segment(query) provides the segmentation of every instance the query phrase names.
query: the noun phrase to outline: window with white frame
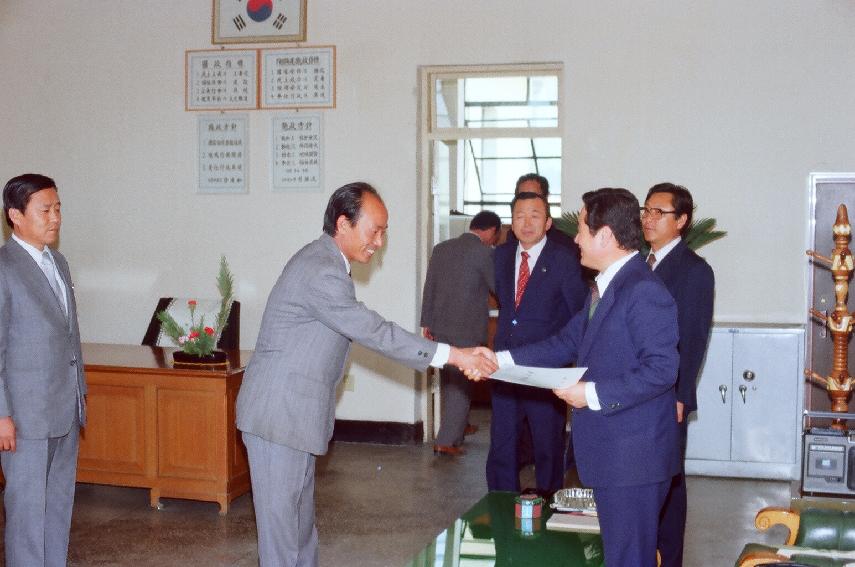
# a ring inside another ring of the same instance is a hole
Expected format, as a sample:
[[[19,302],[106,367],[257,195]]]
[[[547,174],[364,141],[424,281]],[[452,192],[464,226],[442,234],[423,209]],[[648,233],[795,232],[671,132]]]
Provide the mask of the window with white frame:
[[[552,216],[561,216],[561,135],[559,126],[561,74],[561,64],[438,68],[429,74],[429,88],[430,112],[427,135],[433,146],[432,154],[436,161],[431,168],[435,177],[448,182],[448,203],[451,209],[470,215],[484,209],[494,210],[506,221],[510,219],[510,202],[513,197],[515,182],[524,173],[537,173],[547,178],[550,184],[550,203]]]

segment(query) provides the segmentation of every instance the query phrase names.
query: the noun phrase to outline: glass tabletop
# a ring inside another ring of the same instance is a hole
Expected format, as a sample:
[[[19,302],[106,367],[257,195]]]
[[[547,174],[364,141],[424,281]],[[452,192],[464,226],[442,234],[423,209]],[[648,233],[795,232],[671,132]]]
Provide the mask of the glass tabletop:
[[[591,534],[546,530],[546,523],[552,512],[545,504],[541,521],[530,524],[515,518],[514,509],[516,492],[491,492],[486,495],[437,537],[404,567],[479,567],[511,565],[515,566],[598,567],[603,566],[603,551],[601,537],[596,534]]]

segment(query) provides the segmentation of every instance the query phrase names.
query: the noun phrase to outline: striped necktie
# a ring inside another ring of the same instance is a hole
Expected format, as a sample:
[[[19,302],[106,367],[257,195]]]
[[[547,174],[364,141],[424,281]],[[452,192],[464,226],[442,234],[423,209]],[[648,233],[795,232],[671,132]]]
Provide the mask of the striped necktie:
[[[652,271],[653,270],[655,266],[656,262],[656,258],[653,252],[650,252],[650,253],[647,258],[646,262]]]
[[[530,277],[530,271],[528,263],[529,253],[523,251],[521,254],[521,261],[519,271],[516,294],[515,295],[515,308],[518,308]]]
[[[589,308],[588,319],[590,320],[593,316],[596,310],[598,304],[600,300],[600,296],[598,288],[596,281],[593,281],[591,288],[591,303]]]

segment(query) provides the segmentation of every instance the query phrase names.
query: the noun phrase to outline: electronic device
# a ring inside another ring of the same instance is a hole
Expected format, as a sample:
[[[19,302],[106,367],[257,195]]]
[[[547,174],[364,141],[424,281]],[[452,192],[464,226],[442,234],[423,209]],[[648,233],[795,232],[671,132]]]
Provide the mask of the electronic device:
[[[802,486],[802,493],[822,493],[855,495],[855,433],[827,428],[814,427],[805,432]]]

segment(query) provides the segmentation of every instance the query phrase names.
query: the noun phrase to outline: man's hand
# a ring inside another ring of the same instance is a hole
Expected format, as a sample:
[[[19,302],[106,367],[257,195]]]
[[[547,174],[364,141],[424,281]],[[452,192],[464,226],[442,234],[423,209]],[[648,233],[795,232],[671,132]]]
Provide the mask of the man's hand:
[[[9,451],[14,452],[16,449],[16,431],[12,416],[7,416],[0,418],[0,451]]]
[[[554,389],[553,393],[568,404],[575,408],[583,408],[588,406],[585,394],[585,381],[580,381],[575,384],[564,389]]]
[[[422,327],[422,333],[423,337],[433,341],[435,341],[435,339],[431,332],[429,327]]]
[[[684,415],[685,405],[683,402],[677,401],[676,404],[676,408],[677,422],[682,423],[684,419]]]
[[[484,347],[465,348],[467,349],[452,347],[449,358],[449,363],[459,368],[471,380],[478,381],[488,377],[498,369],[495,354],[490,350]]]

